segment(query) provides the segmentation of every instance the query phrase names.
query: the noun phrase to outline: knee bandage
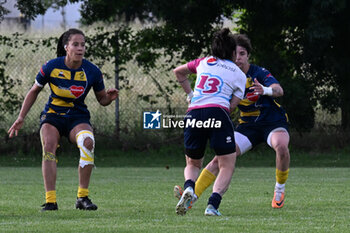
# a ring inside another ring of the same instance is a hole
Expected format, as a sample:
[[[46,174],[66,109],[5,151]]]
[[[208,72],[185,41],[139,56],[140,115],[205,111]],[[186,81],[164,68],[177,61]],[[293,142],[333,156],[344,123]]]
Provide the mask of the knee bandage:
[[[40,137],[42,148],[42,160],[45,161],[55,161],[57,164],[58,162],[56,155],[54,153],[48,152],[45,150],[45,143],[43,137],[41,129],[40,131]]]
[[[95,143],[94,136],[92,132],[87,130],[83,130],[83,131],[78,132],[76,136],[77,147],[79,148],[80,152],[80,159],[79,164],[83,169],[85,165],[94,164],[94,151]],[[90,150],[84,146],[84,142],[86,138],[90,138],[92,140],[93,144],[92,150]]]
[[[56,161],[56,163],[58,162],[56,158],[56,155],[50,152],[47,152],[43,151],[43,161]]]

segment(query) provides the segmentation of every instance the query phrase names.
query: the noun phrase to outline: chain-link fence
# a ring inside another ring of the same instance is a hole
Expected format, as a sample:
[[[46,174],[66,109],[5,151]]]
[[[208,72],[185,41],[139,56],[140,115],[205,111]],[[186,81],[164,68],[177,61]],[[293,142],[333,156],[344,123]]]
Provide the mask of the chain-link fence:
[[[170,69],[161,68],[161,65],[150,72],[145,73],[141,67],[139,67],[135,61],[129,61],[118,75],[125,78],[119,80],[120,88],[118,104],[114,103],[106,107],[101,106],[97,101],[92,90],[88,95],[85,101],[91,114],[91,122],[97,134],[108,135],[114,135],[117,129],[116,128],[119,122],[119,135],[125,135],[154,134],[158,132],[145,131],[142,129],[143,125],[143,111],[155,111],[158,109],[168,110],[178,108],[183,109],[186,105],[185,95],[182,89],[176,84],[174,76]],[[20,84],[15,86],[12,91],[18,94],[22,100],[33,84],[34,84],[35,78],[41,67],[45,62],[56,57],[55,50],[56,44],[50,47],[42,46],[35,46],[35,41],[40,39],[28,38],[33,44],[23,46],[25,39],[20,37],[17,45],[1,45],[0,52],[0,60],[6,61],[5,72],[12,80],[21,80]],[[45,86],[26,118],[21,134],[30,134],[38,131],[39,121],[40,114],[48,100],[50,93],[50,88]],[[104,73],[108,74],[104,80],[106,88],[115,87],[116,82],[115,77],[116,64],[112,61],[106,60],[100,70]],[[0,129],[7,130],[16,119],[19,111],[19,108],[16,114],[3,113],[1,114],[4,119],[0,124]],[[165,57],[158,60],[160,64],[165,62]],[[11,56],[7,57],[10,52]]]
[[[120,88],[120,92],[117,104],[113,103],[106,107],[100,106],[91,90],[86,99],[86,103],[91,114],[91,122],[95,130],[95,133],[101,135],[118,135],[127,139],[131,139],[129,143],[138,143],[142,144],[146,142],[151,138],[153,142],[158,142],[171,141],[175,135],[181,138],[181,133],[177,130],[162,129],[160,130],[143,130],[143,124],[145,119],[143,113],[148,111],[155,112],[159,109],[163,115],[173,116],[180,116],[184,114],[186,106],[185,94],[176,82],[173,73],[164,64],[169,63],[169,59],[162,57],[158,59],[159,66],[148,72],[144,72],[143,68],[137,65],[136,61],[132,60],[123,65],[118,77],[124,77],[119,80]],[[3,67],[7,76],[11,79],[20,81],[11,91],[16,93],[22,101],[25,95],[34,83],[35,78],[41,67],[46,61],[55,58],[55,43],[50,46],[38,46],[36,42],[44,38],[25,38],[23,36],[17,38],[18,44],[7,43],[1,44],[0,51],[0,61],[5,61],[6,65]],[[28,135],[38,132],[40,114],[48,100],[50,91],[47,85],[39,95],[38,98],[26,118],[24,128],[20,131],[21,135]],[[316,127],[322,127],[326,128],[325,132],[329,132],[329,125],[340,125],[340,113],[334,114],[328,114],[320,109],[316,109]],[[114,87],[116,83],[116,65],[113,59],[104,61],[104,65],[100,67],[103,73],[107,74],[104,81],[106,88]],[[19,110],[13,114],[6,112],[1,112],[0,131],[7,131],[17,117]],[[180,61],[170,60],[175,65],[180,64]],[[28,44],[28,40],[33,42]],[[93,58],[90,61],[95,62]],[[3,87],[0,86],[0,92]]]

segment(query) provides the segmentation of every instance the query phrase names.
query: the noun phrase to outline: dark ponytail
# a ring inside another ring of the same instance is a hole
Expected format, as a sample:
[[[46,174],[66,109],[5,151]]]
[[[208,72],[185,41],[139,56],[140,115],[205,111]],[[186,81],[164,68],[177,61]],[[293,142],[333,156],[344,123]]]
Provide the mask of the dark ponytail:
[[[67,46],[70,39],[71,35],[79,34],[85,37],[84,33],[82,31],[78,29],[72,28],[65,32],[59,37],[57,47],[56,53],[57,57],[66,56],[66,51],[64,47],[66,44]]]
[[[213,37],[212,44],[212,55],[220,59],[227,59],[232,61],[233,57],[233,51],[235,51],[236,47],[236,43],[234,38],[231,32],[228,28],[224,28],[219,31],[215,32]]]
[[[64,48],[63,41],[63,37],[65,33],[64,33],[59,37],[58,41],[56,55],[57,53],[57,57],[66,56],[66,50]]]

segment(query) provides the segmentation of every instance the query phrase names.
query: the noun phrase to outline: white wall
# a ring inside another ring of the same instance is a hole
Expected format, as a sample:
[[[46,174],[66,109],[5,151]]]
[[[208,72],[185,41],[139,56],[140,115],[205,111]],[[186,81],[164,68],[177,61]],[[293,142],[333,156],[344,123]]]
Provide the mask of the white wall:
[[[62,8],[58,10],[51,8],[46,11],[45,15],[38,15],[34,20],[30,21],[29,29],[33,31],[63,31],[73,27],[79,27],[79,21],[81,17],[79,11],[81,3],[77,3],[73,4],[68,4],[64,7],[65,13],[65,17],[63,17],[62,12]],[[3,6],[11,12],[5,15],[4,16],[4,20],[1,22],[0,27],[1,31],[22,31],[23,29],[19,23],[19,19],[21,15],[20,11],[15,7],[17,0],[8,0]]]

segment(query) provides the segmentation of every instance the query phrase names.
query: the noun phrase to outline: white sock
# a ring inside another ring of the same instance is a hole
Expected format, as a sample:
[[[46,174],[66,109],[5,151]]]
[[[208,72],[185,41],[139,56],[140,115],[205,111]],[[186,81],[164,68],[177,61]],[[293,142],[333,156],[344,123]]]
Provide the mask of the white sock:
[[[275,190],[276,192],[280,192],[281,193],[285,191],[285,184],[280,184],[277,182],[276,181]]]
[[[275,199],[276,201],[280,201],[282,194],[283,193],[284,193],[285,188],[285,184],[280,184],[277,182],[276,181],[275,190],[276,194]]]

